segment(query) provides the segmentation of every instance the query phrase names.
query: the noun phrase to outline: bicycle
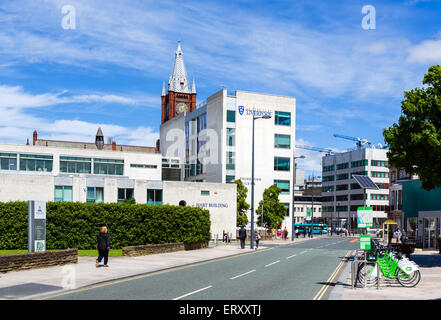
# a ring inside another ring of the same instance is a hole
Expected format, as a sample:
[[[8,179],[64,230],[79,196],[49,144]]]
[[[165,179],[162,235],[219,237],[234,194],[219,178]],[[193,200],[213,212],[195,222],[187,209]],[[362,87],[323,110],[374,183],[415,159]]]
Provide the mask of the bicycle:
[[[398,252],[380,244],[378,240],[372,240],[372,250],[367,253],[367,260],[378,262],[374,265],[367,263],[360,263],[357,274],[357,280],[366,287],[374,286],[378,284],[377,269],[377,265],[379,266],[381,273],[385,278],[397,280],[403,287],[413,287],[417,285],[421,279],[421,274],[418,268],[418,265]]]

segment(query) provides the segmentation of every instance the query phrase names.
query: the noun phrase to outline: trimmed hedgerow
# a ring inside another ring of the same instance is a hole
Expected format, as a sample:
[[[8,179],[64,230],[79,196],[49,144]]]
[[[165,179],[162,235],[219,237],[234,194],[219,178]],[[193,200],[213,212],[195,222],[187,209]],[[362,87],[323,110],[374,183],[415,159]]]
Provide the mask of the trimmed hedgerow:
[[[208,241],[210,237],[210,222],[209,211],[195,207],[164,205],[157,206],[141,204],[109,203],[102,203],[98,204],[73,202],[47,202],[47,222],[46,245],[48,250],[72,248],[85,249],[95,249],[97,235],[101,226],[107,226],[111,240],[111,247],[115,249],[127,246],[179,242],[191,242]],[[0,249],[27,249],[27,202],[0,203]]]

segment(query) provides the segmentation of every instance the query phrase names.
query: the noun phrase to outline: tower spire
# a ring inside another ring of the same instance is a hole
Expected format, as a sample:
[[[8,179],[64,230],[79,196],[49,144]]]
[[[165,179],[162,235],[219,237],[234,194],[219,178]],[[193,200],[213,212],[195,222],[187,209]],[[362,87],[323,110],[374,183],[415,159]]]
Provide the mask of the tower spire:
[[[178,41],[178,45],[177,49],[175,53],[175,60],[173,70],[168,85],[168,91],[178,92],[183,93],[191,93],[190,90],[188,78],[184,62],[180,41]]]
[[[191,93],[196,93],[196,89],[195,80],[193,76],[192,90]]]

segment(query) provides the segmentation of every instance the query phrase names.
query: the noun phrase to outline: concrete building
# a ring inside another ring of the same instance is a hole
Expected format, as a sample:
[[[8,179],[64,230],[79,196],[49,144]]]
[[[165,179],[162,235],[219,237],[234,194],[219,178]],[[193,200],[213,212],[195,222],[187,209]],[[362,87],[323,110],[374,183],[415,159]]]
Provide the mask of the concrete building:
[[[160,129],[160,149],[163,157],[177,157],[186,166],[181,178],[187,181],[227,183],[232,183],[239,178],[249,189],[247,203],[251,202],[252,127],[253,121],[253,116],[270,115],[270,119],[255,119],[255,201],[254,205],[256,209],[262,198],[264,189],[274,184],[278,185],[282,190],[279,200],[287,207],[287,212],[291,212],[292,194],[292,160],[294,152],[295,130],[295,98],[242,91],[229,92],[223,89],[211,96],[195,110],[191,112],[184,112],[163,123]],[[289,226],[291,221],[288,215],[284,222]]]
[[[322,158],[322,198],[323,214],[330,222],[331,218],[334,226],[346,226],[349,220],[351,229],[356,228],[356,220],[357,208],[361,206],[372,206],[374,213],[374,226],[379,226],[387,217],[387,213],[389,210],[389,175],[388,160],[386,154],[387,150],[371,148],[362,148],[332,155],[327,155]],[[380,190],[366,190],[365,196],[363,191],[353,178],[352,175],[365,175],[370,177],[378,186]]]
[[[43,140],[39,139],[35,131],[33,145],[16,145],[0,144],[0,202],[34,200],[43,201],[104,202],[120,202],[126,199],[134,198],[136,203],[156,205],[165,204],[199,206],[210,210],[212,236],[225,232],[232,233],[235,237],[236,221],[236,184],[196,183],[177,181],[167,181],[162,179],[164,171],[173,170],[180,166],[178,159],[165,158],[152,147],[118,146],[114,141],[109,145],[104,144],[101,130],[98,130],[95,143]]]

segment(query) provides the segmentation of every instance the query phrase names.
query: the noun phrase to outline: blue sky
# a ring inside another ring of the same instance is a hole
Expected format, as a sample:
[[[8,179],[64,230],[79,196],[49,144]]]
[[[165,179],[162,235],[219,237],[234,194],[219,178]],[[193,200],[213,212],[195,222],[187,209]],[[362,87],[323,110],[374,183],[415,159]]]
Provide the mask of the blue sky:
[[[93,1],[57,0],[35,1],[0,1],[0,143],[25,143],[35,128],[41,138],[92,141],[98,126],[102,127],[105,136],[113,136],[117,143],[153,146],[158,137],[161,114],[160,99],[163,81],[167,81],[172,70],[175,50],[180,39],[190,81],[195,77],[198,103],[225,86],[229,90],[245,90],[297,97],[297,143],[342,150],[354,147],[351,141],[334,138],[333,133],[365,138],[374,143],[383,143],[382,129],[397,121],[400,114],[403,91],[421,86],[422,79],[429,66],[441,63],[441,1],[416,0],[386,1],[203,1]],[[376,9],[376,29],[366,30],[362,28],[362,8],[370,4]],[[297,150],[307,156],[299,165],[307,170],[320,170],[320,153]],[[65,4],[75,7],[75,29],[67,30],[62,27],[62,8]]]

